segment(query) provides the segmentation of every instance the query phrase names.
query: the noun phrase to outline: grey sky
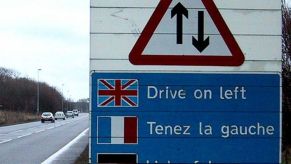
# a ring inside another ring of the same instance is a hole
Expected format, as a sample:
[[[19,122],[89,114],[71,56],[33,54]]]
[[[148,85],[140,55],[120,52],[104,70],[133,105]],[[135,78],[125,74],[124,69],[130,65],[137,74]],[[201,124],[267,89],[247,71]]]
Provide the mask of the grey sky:
[[[89,96],[89,76],[88,78],[89,63],[89,0],[0,0],[0,1],[0,66],[16,70],[21,73],[21,75],[32,79],[37,80],[37,69],[41,67],[40,76],[40,81],[45,82],[55,87],[61,91],[64,83],[63,92],[66,97],[76,100],[80,98],[85,98]]]
[[[64,95],[75,100],[82,98],[87,98],[89,94],[89,7],[90,3],[89,0],[5,0],[0,0],[0,66],[16,70],[24,76],[37,80],[37,69],[41,67],[40,77],[40,81],[45,82],[53,86],[62,91],[62,84],[64,84],[63,91]],[[290,0],[286,0],[288,1],[290,5]]]

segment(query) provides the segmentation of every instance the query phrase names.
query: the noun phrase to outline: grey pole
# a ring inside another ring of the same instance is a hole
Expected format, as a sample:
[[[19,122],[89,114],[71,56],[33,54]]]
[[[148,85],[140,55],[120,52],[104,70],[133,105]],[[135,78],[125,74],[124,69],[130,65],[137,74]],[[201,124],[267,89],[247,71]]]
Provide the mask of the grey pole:
[[[63,106],[63,90],[64,84],[62,84],[62,98],[61,96],[62,100],[61,103],[62,101],[62,110],[64,113]]]
[[[38,80],[37,85],[37,113],[38,115],[40,110],[39,109],[39,89],[40,91],[39,86],[39,72],[41,71],[40,67],[38,70],[37,68],[37,76]]]

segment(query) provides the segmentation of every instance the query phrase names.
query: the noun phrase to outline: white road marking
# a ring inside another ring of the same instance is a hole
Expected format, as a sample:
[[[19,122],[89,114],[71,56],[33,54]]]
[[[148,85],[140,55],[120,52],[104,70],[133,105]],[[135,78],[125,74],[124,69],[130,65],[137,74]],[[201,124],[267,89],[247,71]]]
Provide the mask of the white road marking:
[[[78,142],[79,139],[80,141],[80,138],[86,135],[86,132],[90,129],[88,128],[86,129],[82,132],[75,138],[70,142],[58,151],[52,155],[47,159],[40,164],[48,164],[52,163],[55,159],[66,151],[74,144]]]
[[[24,130],[16,130],[18,131],[14,131],[4,134],[0,134],[1,135],[8,135],[13,133],[17,133],[22,131]]]
[[[23,131],[24,130],[18,130],[16,131],[10,133],[15,133]]]
[[[48,129],[46,130],[52,129],[55,127],[50,127],[45,129]]]
[[[87,116],[83,116],[76,119],[69,120],[62,122],[59,123],[61,124],[56,124],[52,127],[47,127],[51,125],[52,124],[46,124],[45,127],[43,127],[43,125],[36,127],[42,127],[45,128],[34,132],[25,134],[12,139],[2,139],[0,140],[0,144],[3,144],[11,141],[17,139],[21,138],[34,134],[39,133],[45,131],[49,129],[51,129],[66,125],[82,119],[83,118]],[[4,136],[7,135],[14,133],[18,133],[19,132],[29,130],[27,129],[25,130],[23,129],[19,130],[18,130],[7,133],[1,133],[0,136]],[[62,154],[61,150],[65,151],[66,149],[63,148],[67,148],[73,144],[74,142],[72,142],[72,141],[56,153]],[[88,129],[85,129],[80,135],[73,140],[74,141],[76,138],[76,143],[78,137],[78,139],[85,134]],[[35,128],[30,128],[28,129],[36,130],[37,128],[33,127]]]
[[[27,133],[29,134],[25,134],[17,137],[18,139],[21,138],[31,135],[33,133]]]
[[[43,128],[42,130],[40,130],[33,133],[39,133],[45,131]]]
[[[6,139],[8,140],[4,140],[0,142],[0,144],[6,143],[12,140],[13,139]]]

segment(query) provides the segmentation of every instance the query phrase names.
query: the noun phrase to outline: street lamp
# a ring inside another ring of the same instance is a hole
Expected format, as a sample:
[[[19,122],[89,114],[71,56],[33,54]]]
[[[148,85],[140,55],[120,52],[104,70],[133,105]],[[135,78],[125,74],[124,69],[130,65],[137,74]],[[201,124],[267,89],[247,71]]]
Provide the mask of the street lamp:
[[[63,98],[64,100],[63,94],[63,90],[64,84],[62,84],[62,93],[61,97],[62,101],[61,100],[62,106],[62,111],[64,111],[63,108]]]
[[[70,100],[70,96],[67,100],[67,110],[70,110],[69,102]],[[67,91],[67,95],[71,94],[70,93],[68,89]]]
[[[37,114],[39,114],[39,89],[40,91],[39,86],[39,72],[43,69],[38,68],[40,69],[37,69],[37,76],[38,80],[37,85]]]

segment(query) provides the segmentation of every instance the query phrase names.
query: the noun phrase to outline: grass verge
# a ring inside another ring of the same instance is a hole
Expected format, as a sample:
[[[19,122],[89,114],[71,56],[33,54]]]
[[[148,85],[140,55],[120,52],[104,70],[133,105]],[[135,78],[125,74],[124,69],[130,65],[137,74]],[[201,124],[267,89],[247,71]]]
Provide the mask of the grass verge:
[[[290,147],[283,152],[282,153],[282,164],[291,164],[291,147]]]
[[[28,113],[17,112],[9,111],[0,111],[0,126],[11,125],[22,123],[30,122],[39,120],[39,116],[34,114]]]
[[[85,149],[75,162],[75,164],[88,164],[89,160],[88,162],[89,152],[89,145],[87,145]]]

